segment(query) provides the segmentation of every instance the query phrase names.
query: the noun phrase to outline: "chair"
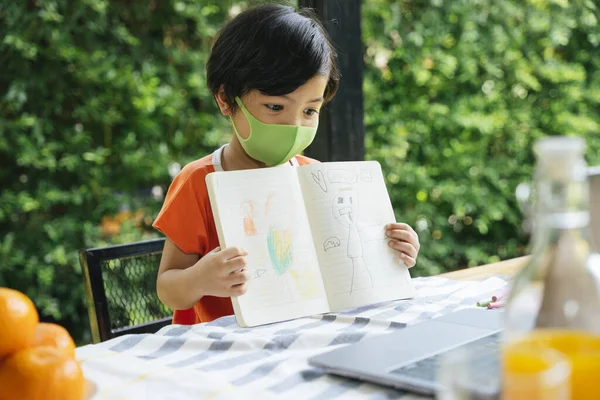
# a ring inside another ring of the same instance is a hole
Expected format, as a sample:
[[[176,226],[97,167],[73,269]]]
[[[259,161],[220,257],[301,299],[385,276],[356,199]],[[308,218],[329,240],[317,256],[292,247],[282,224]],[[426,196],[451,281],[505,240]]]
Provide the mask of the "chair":
[[[171,323],[172,311],[161,303],[156,294],[156,278],[164,243],[164,238],[99,248],[85,249],[80,252],[80,262],[84,273],[86,297],[92,333],[93,342],[96,343],[126,334],[153,333]]]

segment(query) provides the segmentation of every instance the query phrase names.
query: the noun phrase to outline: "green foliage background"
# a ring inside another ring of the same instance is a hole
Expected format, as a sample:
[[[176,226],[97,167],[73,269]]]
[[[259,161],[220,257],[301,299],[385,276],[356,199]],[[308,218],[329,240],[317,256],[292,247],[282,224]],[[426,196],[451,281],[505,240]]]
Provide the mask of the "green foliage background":
[[[371,0],[365,3],[363,23],[366,57],[365,95],[368,156],[379,160],[386,172],[398,218],[420,227],[422,250],[415,273],[426,275],[523,255],[527,241],[521,230],[522,217],[514,196],[516,186],[531,179],[534,161],[532,143],[545,135],[581,135],[588,141],[588,164],[600,164],[600,13],[598,2],[576,0],[463,0],[399,1]]]
[[[18,2],[0,1],[0,285],[21,289],[34,299],[44,320],[54,320],[66,326],[81,344],[90,340],[78,249],[132,241],[158,236],[150,227],[171,179],[169,170],[204,155],[229,138],[226,121],[219,116],[205,85],[204,67],[214,34],[231,15],[253,2],[202,0],[131,1],[99,0],[57,0]],[[367,0],[363,1],[363,38],[365,50],[365,110],[367,158],[381,161],[398,218],[418,228],[423,246],[414,275],[427,275],[522,255],[527,241],[520,228],[521,215],[514,199],[515,186],[531,177],[533,161],[531,142],[545,135],[574,134],[587,137],[589,164],[600,164],[600,11],[593,1],[545,0],[407,0],[401,1]],[[127,210],[143,210],[142,220],[124,218],[116,235],[103,234],[103,219]]]

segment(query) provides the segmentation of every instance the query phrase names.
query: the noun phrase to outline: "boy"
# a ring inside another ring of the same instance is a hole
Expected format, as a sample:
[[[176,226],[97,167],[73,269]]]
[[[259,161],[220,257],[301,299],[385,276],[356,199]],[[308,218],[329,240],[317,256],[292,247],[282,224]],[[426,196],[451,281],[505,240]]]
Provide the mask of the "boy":
[[[212,50],[207,67],[207,82],[222,114],[231,120],[234,133],[230,142],[210,155],[186,165],[173,181],[154,226],[167,236],[157,279],[158,296],[164,304],[175,310],[173,324],[192,324],[209,321],[233,313],[230,297],[244,295],[249,277],[245,268],[247,251],[237,248],[220,249],[205,182],[206,175],[212,172],[271,167],[283,168],[317,162],[299,154],[312,142],[317,128],[319,111],[336,93],[340,75],[336,65],[334,48],[323,26],[309,13],[281,5],[267,4],[250,9],[240,14],[223,28]],[[390,244],[409,267],[413,266],[419,250],[418,236],[409,225],[393,223],[387,227]]]

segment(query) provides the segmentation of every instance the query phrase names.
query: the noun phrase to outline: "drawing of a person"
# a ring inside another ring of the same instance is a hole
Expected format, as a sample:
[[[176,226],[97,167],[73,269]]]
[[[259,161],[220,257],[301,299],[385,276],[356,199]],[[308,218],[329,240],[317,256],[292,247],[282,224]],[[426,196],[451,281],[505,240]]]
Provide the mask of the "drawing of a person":
[[[332,209],[334,217],[338,222],[348,229],[347,250],[347,255],[352,261],[353,267],[350,292],[351,294],[353,290],[371,287],[373,286],[371,274],[363,258],[363,246],[359,232],[358,221],[358,197],[356,191],[351,188],[346,188],[340,190],[333,200]]]

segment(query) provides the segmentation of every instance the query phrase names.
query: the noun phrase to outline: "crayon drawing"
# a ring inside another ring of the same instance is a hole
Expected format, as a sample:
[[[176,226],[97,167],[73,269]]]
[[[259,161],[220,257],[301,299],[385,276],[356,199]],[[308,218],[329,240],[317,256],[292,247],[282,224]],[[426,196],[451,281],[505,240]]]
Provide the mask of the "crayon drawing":
[[[318,265],[313,262],[308,261],[297,267],[298,271],[292,268],[288,271],[294,280],[295,285],[297,288],[299,297],[304,300],[316,298],[319,296],[320,290],[318,283],[320,281]]]
[[[266,199],[265,202],[264,212],[265,216],[269,215],[270,211],[270,204],[273,200],[277,199],[276,198],[275,194],[269,194]]]
[[[292,252],[291,233],[288,229],[281,230],[271,227],[267,236],[267,246],[271,262],[276,273],[276,274],[280,276],[284,274],[293,263]]]
[[[242,245],[255,249],[248,259],[248,268],[251,272],[251,279],[263,287],[265,292],[260,295],[268,302],[275,302],[280,304],[312,299],[320,295],[318,267],[316,259],[312,260],[307,259],[301,251],[308,243],[312,244],[308,238],[295,237],[296,226],[303,222],[294,205],[294,201],[287,196],[276,192],[271,192],[266,195],[243,201],[240,206],[240,222],[246,242]],[[339,245],[339,240],[334,238],[333,245]]]
[[[242,215],[243,221],[243,228],[245,236],[255,236],[257,233],[255,224],[254,219],[254,207],[252,201],[248,200],[241,203],[240,210]]]
[[[268,254],[275,277],[278,281],[279,293],[279,302],[291,302],[297,299],[295,280],[291,273],[291,268],[294,262],[293,230],[289,227],[293,226],[293,209],[289,207],[288,202],[282,197],[273,193],[267,196],[264,205],[264,213],[266,225],[268,229],[266,233],[266,245]]]

